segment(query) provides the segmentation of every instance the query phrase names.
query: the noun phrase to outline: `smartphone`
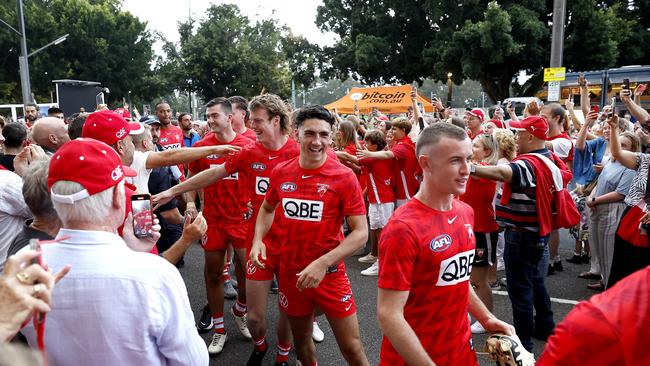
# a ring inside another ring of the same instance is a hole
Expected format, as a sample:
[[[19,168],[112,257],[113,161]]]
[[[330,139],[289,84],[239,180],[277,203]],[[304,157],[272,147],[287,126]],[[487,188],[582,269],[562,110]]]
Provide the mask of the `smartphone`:
[[[621,87],[621,89],[628,90],[630,89],[630,82],[628,78],[624,78]]]
[[[598,113],[599,111],[599,106],[597,105],[595,105],[591,107],[591,112],[593,112]]]
[[[30,264],[35,264],[42,265],[41,247],[40,243],[38,239],[30,239],[29,244],[29,249],[38,252],[39,254],[38,256],[31,260]]]
[[[133,225],[134,235],[139,238],[153,237],[153,233],[152,229],[153,223],[153,213],[151,209],[151,196],[148,194],[137,194],[132,196],[131,195],[131,200],[133,220]]]
[[[638,89],[637,87],[637,92],[641,94],[643,94],[645,91],[647,87],[647,84],[639,84]]]
[[[612,97],[611,102],[611,109],[607,116],[609,118],[611,118],[613,115],[615,111],[615,108],[617,99],[616,97]]]

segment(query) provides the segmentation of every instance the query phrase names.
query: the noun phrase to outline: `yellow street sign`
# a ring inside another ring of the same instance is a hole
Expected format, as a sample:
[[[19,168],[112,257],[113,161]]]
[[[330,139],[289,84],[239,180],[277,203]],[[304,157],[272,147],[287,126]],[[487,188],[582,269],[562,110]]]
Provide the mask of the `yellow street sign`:
[[[545,68],[544,71],[544,82],[557,81],[561,81],[565,80],[566,71],[566,67],[559,67],[557,68]]]

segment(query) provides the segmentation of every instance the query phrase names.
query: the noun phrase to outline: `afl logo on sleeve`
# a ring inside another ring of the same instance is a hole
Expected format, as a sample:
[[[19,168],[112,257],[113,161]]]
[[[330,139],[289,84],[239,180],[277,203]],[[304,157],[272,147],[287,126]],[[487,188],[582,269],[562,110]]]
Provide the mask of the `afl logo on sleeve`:
[[[282,205],[285,217],[290,219],[306,221],[319,222],[322,220],[323,211],[324,205],[322,201],[302,200],[300,199],[284,198],[282,200]]]
[[[475,250],[474,249],[459,253],[454,256],[441,261],[440,266],[440,270],[438,278],[437,286],[451,286],[469,280],[472,265],[475,254]]]
[[[267,192],[269,187],[269,183],[270,179],[266,177],[262,177],[258,176],[256,177],[255,190],[256,194],[264,196]]]

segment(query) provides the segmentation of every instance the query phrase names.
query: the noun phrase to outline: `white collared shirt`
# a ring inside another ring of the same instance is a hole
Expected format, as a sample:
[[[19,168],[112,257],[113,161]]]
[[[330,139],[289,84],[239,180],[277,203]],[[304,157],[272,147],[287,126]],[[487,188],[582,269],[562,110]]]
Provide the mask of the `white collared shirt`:
[[[50,365],[208,365],[209,360],[206,345],[196,331],[185,285],[177,269],[161,257],[147,253],[134,252],[127,247],[121,237],[107,232],[61,229],[57,238],[67,236],[71,237],[59,243],[42,245],[43,257],[55,274],[65,265],[71,265],[71,271],[55,286],[52,296],[52,309],[46,319],[45,343]],[[32,347],[36,347],[36,338],[32,321],[22,330]]]
[[[21,232],[25,219],[30,218],[32,215],[23,198],[22,189],[23,183],[21,177],[14,173],[6,170],[0,170],[0,273],[4,268],[8,250],[10,245],[16,236]]]

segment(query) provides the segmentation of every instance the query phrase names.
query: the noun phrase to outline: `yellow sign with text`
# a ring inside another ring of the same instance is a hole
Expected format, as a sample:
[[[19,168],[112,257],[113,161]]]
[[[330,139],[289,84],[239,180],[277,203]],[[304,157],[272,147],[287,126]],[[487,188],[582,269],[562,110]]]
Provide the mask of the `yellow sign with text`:
[[[566,79],[566,68],[564,67],[559,67],[557,68],[545,68],[544,71],[544,82],[557,81],[562,81]]]

